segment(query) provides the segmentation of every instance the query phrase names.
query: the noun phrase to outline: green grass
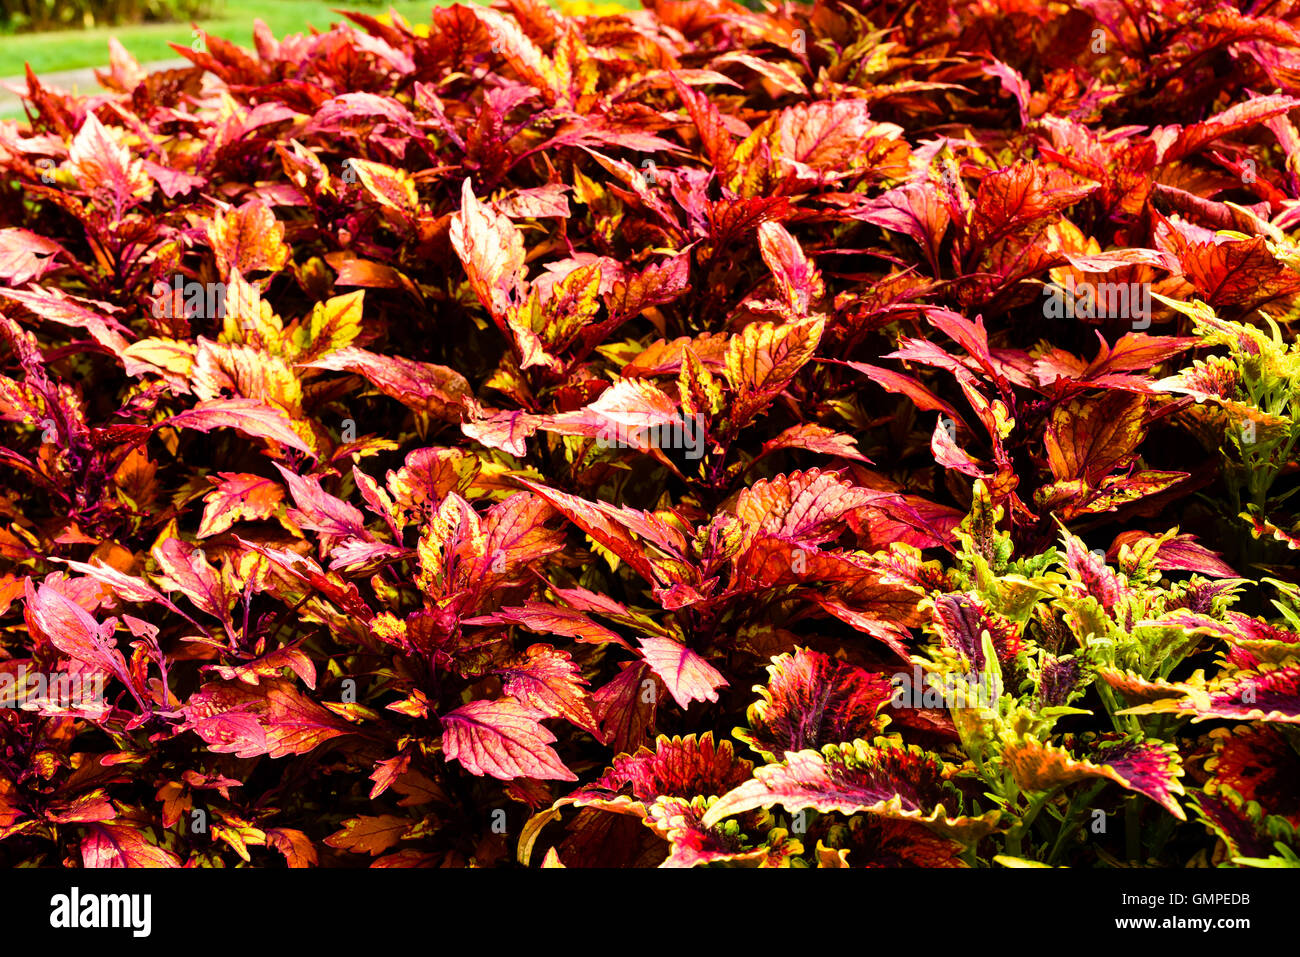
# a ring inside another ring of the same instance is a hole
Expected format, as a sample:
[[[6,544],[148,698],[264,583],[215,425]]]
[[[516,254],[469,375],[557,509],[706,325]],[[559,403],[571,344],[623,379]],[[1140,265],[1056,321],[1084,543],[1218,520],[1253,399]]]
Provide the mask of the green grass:
[[[57,71],[103,66],[108,60],[108,37],[114,36],[142,63],[179,57],[167,44],[171,42],[189,46],[193,39],[190,22],[180,22],[0,36],[0,78],[23,75],[25,63],[30,63],[37,75]],[[392,7],[411,23],[428,23],[432,6],[448,4],[453,0],[390,0],[380,5],[310,0],[217,0],[213,16],[199,21],[204,30],[250,48],[254,19],[263,19],[278,39],[289,33],[307,33],[309,25],[325,31],[330,23],[345,21],[334,9],[354,9],[377,15]]]

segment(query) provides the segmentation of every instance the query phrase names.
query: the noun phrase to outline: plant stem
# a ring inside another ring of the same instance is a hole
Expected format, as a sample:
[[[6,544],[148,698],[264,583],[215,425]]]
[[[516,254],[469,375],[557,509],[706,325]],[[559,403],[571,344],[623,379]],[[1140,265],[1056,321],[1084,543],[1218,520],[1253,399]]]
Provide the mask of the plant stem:
[[[1126,855],[1130,863],[1138,863],[1141,851],[1140,814],[1140,808],[1137,797],[1130,797],[1126,804],[1125,813]]]

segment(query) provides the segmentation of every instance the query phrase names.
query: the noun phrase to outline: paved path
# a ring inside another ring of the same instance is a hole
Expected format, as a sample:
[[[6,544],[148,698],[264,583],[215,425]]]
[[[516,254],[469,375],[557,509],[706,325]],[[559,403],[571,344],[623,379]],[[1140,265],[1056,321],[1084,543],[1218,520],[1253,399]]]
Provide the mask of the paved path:
[[[39,74],[39,78],[44,85],[68,92],[85,94],[103,91],[95,77],[95,70],[107,70],[107,65]],[[15,85],[21,88],[27,87],[25,75],[0,78],[0,118],[22,117],[23,113],[20,98],[7,89],[7,85]],[[177,68],[192,65],[190,61],[180,58],[141,64],[146,71]]]

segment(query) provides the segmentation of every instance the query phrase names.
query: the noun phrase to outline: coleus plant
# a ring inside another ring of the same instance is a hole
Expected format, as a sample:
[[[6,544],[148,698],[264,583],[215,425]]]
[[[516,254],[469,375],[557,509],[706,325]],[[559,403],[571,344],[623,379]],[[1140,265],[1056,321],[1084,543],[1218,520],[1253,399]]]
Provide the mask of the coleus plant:
[[[328,31],[277,39],[259,24],[251,51],[205,33],[187,68],[148,74],[116,43],[98,95],[67,97],[28,75],[27,121],[0,126],[0,861],[71,866],[1295,866],[1300,619],[1294,563],[1296,253],[1295,17],[1210,3],[1016,5],[819,3],[752,10],[725,0],[658,0],[635,12],[510,2],[433,9],[427,25],[358,12]]]

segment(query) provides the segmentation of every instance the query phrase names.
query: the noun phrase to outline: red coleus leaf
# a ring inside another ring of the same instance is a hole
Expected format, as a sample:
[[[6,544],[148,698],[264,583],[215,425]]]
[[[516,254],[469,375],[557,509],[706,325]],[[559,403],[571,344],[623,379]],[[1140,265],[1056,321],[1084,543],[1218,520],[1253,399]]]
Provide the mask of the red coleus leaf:
[[[648,581],[667,584],[669,574],[662,564],[648,555],[632,532],[643,533],[652,542],[671,552],[680,551],[682,537],[662,524],[634,510],[613,507],[601,502],[591,502],[520,478],[521,483],[555,507],[571,521],[603,546],[625,561]]]
[[[1038,791],[1090,777],[1106,778],[1129,790],[1146,795],[1182,821],[1186,816],[1173,795],[1185,793],[1179,778],[1183,772],[1176,747],[1162,743],[1125,741],[1104,744],[1089,751],[1086,757],[1076,759],[1067,750],[1041,743],[1029,737],[1008,745],[1003,752],[1009,768],[1022,788]]]
[[[801,104],[785,109],[775,118],[779,139],[781,160],[801,176],[838,175],[862,152],[863,141],[875,135],[891,136],[898,128],[870,121],[868,104],[862,100],[837,100]]]
[[[723,795],[707,812],[701,821],[707,828],[732,815],[779,804],[792,813],[805,809],[852,814],[863,812],[891,819],[915,821],[955,836],[978,837],[994,829],[1000,815],[996,810],[977,818],[959,816],[963,804],[960,792],[950,783],[941,761],[916,749],[889,747],[876,749],[859,742],[786,754],[785,762],[757,768],[754,779]]]
[[[74,328],[85,329],[98,344],[111,353],[124,357],[128,347],[130,331],[111,314],[116,311],[109,303],[79,297],[60,290],[35,286],[27,289],[0,289],[0,297],[17,302],[40,318]]]
[[[125,660],[112,637],[117,619],[111,619],[101,624],[80,606],[46,583],[35,588],[31,580],[26,579],[26,615],[29,626],[35,634],[68,656],[107,673],[124,676],[126,672]]]
[[[725,374],[736,396],[731,407],[731,420],[736,428],[744,425],[783,391],[798,372],[812,357],[820,341],[824,326],[824,317],[817,315],[810,319],[782,324],[759,322],[748,325],[742,333],[730,341],[725,361]]]
[[[748,780],[753,768],[752,762],[736,756],[732,744],[726,741],[715,742],[711,731],[699,736],[669,737],[661,735],[656,741],[653,750],[642,746],[633,755],[621,754],[597,780],[573,793],[565,801],[580,805],[595,800],[612,801],[616,796],[630,791],[630,797],[641,806],[639,814],[660,796],[686,797],[724,794]]]
[[[1183,697],[1170,697],[1130,709],[1130,714],[1173,713],[1188,716],[1194,722],[1216,719],[1256,720],[1285,723],[1300,723],[1300,666],[1287,665],[1274,667],[1262,666],[1258,672],[1244,672],[1224,679],[1216,686],[1206,689],[1179,685],[1173,691],[1182,693]]]
[[[813,546],[832,540],[846,527],[846,520],[850,513],[865,506],[893,498],[889,494],[854,486],[837,475],[814,470],[758,481],[741,493],[736,502],[735,513],[745,531],[742,550],[762,533],[796,545]]]
[[[0,229],[0,278],[17,287],[31,281],[37,281],[49,270],[55,266],[55,260],[60,253],[66,254],[66,250],[57,242],[25,229],[11,227]]]
[[[1272,726],[1239,726],[1212,732],[1214,740],[1214,756],[1206,765],[1214,774],[1204,787],[1207,794],[1222,794],[1229,791],[1246,802],[1257,801],[1272,814],[1284,816],[1293,824],[1300,823],[1300,805],[1294,784],[1300,771],[1300,760],[1288,745],[1284,735]]]
[[[350,372],[363,376],[380,391],[416,411],[427,413],[437,418],[456,420],[470,391],[465,377],[448,367],[391,356],[381,356],[356,347],[349,346],[302,364],[307,367]]]
[[[154,547],[152,555],[160,570],[159,584],[168,591],[180,591],[200,610],[223,621],[227,620],[235,596],[225,576],[211,565],[203,551],[178,538],[167,538]]]
[[[614,642],[632,651],[632,648],[620,634],[578,611],[537,602],[528,602],[523,605],[500,609],[492,614],[462,620],[467,625],[508,624],[519,625],[537,633],[561,635],[574,638],[579,641],[597,643]]]
[[[663,684],[645,662],[637,661],[622,666],[618,676],[592,694],[592,709],[607,743],[617,751],[630,752],[640,747],[645,741],[647,729],[653,725]]]
[[[818,847],[819,866],[847,867],[854,866],[877,867],[923,867],[959,868],[967,866],[960,856],[963,850],[960,843],[930,831],[922,825],[885,818],[858,817],[851,820],[845,836],[840,838],[846,846]]]
[[[1294,294],[1300,287],[1300,276],[1280,263],[1269,250],[1265,238],[1258,236],[1245,239],[1216,238],[1212,232],[1203,240],[1186,238],[1181,230],[1171,229],[1164,233],[1168,247],[1178,257],[1182,271],[1200,299],[1214,308],[1263,303],[1273,298]]]
[[[84,189],[112,200],[119,209],[125,208],[133,199],[146,199],[151,195],[154,184],[144,170],[140,160],[132,157],[131,152],[114,137],[91,111],[69,147],[69,164],[77,180]]]
[[[324,492],[318,480],[312,476],[300,477],[276,464],[298,508],[289,511],[289,517],[302,527],[323,534],[338,537],[353,537],[367,539],[371,537],[364,525],[364,517],[358,509]]]
[[[769,761],[779,761],[785,753],[870,738],[883,727],[885,720],[876,717],[893,695],[888,676],[874,674],[808,649],[796,649],[795,653],[778,656],[768,668],[769,680],[766,687],[759,689],[763,699],[750,706],[748,715],[749,731],[737,731],[736,736]]]
[[[1259,826],[1258,820],[1252,820],[1245,808],[1231,798],[1214,796],[1202,792],[1193,795],[1199,816],[1208,829],[1219,839],[1223,841],[1231,855],[1258,859],[1267,857],[1276,850],[1275,839]]]
[[[1196,536],[1183,534],[1160,540],[1155,555],[1155,564],[1163,570],[1189,571],[1217,578],[1237,578],[1237,573],[1215,553],[1196,542]],[[1111,549],[1116,552],[1124,545],[1135,546],[1151,537],[1138,530],[1130,530],[1117,535]]]
[[[1030,164],[1021,164],[994,171],[981,181],[974,208],[973,224],[976,241],[984,247],[999,239],[1042,222],[1097,189],[1096,185],[1078,185],[1068,179],[1051,182],[1038,167]]]
[[[766,454],[779,449],[802,449],[832,456],[846,458],[869,464],[869,460],[858,451],[853,437],[816,424],[806,424],[790,427],[763,445],[761,454]]]
[[[1300,101],[1291,97],[1274,95],[1258,97],[1236,105],[1210,119],[1179,130],[1174,138],[1161,151],[1159,162],[1166,164],[1178,160],[1220,138],[1261,123],[1271,118],[1285,113],[1295,107]]]
[[[962,655],[978,672],[986,665],[982,642],[982,634],[989,633],[999,661],[1005,665],[1013,660],[1023,647],[1022,630],[1018,624],[989,608],[980,596],[967,593],[935,596],[932,600],[932,624],[944,644]]]
[[[918,243],[932,268],[938,269],[939,246],[950,222],[950,213],[939,192],[931,183],[916,182],[899,186],[863,203],[849,214],[853,217],[874,224],[892,232],[902,233]]]
[[[1089,551],[1077,537],[1065,533],[1066,564],[1080,591],[1097,599],[1103,608],[1109,611],[1124,594],[1124,589],[1116,572],[1108,567],[1104,559],[1097,553]]]
[[[459,761],[467,770],[476,775],[488,775],[503,780],[522,777],[556,780],[577,780],[576,776],[562,762],[550,745],[557,738],[538,722],[539,712],[513,699],[504,698],[496,701],[473,701],[441,716],[443,730],[442,747],[447,760]]]

